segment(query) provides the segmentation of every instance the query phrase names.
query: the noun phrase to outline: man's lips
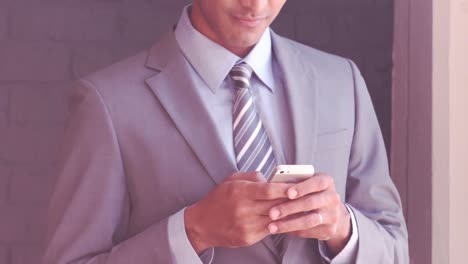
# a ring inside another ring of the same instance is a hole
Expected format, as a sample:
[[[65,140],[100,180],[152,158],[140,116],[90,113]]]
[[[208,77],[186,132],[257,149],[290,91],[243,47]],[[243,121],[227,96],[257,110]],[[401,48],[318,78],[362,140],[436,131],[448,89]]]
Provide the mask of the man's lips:
[[[264,21],[266,20],[266,17],[259,17],[255,18],[245,17],[234,16],[235,20],[237,21],[241,24],[248,27],[255,27],[259,25]]]

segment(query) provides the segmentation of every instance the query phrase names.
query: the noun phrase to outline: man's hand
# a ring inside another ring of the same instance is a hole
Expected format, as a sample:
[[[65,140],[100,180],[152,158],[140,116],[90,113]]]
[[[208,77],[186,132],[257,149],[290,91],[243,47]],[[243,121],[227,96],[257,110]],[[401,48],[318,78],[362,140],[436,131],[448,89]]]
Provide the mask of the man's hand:
[[[269,208],[287,200],[287,191],[291,184],[271,183],[267,183],[264,176],[258,172],[249,172],[247,173],[235,173],[220,184],[204,198],[185,210],[184,218],[187,235],[193,247],[198,254],[211,247],[226,247],[233,248],[251,245],[261,240],[270,233],[267,227],[271,220],[268,215]]]
[[[321,240],[325,240],[329,251],[335,256],[344,248],[348,241],[351,233],[350,215],[335,189],[333,178],[326,174],[316,174],[307,180],[297,184],[288,189],[287,193],[290,200],[286,202],[279,204],[270,209],[269,214],[271,219],[276,220],[268,225],[270,233],[290,233],[297,236],[308,238],[315,238]]]

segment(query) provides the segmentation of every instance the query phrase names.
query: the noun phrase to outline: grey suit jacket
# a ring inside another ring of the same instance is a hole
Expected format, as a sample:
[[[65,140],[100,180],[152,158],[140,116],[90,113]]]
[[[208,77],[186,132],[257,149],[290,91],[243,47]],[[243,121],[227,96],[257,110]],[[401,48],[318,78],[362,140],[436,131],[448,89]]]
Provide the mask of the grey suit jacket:
[[[237,170],[225,151],[205,109],[193,89],[193,81],[186,72],[191,67],[181,53],[171,32],[149,49],[76,82],[70,102],[70,113],[59,163],[57,184],[50,204],[47,241],[44,263],[50,264],[79,263],[136,263],[141,264],[174,263],[170,253],[167,229],[168,217],[183,208],[197,202],[225,178]],[[341,196],[352,208],[357,221],[359,237],[357,263],[408,263],[407,234],[398,194],[389,176],[386,154],[377,120],[364,82],[355,65],[348,60],[319,51],[273,34],[272,41],[274,52],[283,72],[291,109],[295,140],[295,164],[313,164],[318,171],[326,172],[334,177],[337,190]],[[216,248],[213,263],[274,263],[279,261],[279,256],[269,238],[251,246],[237,249]],[[286,247],[282,261],[289,264],[310,263],[322,263],[316,240],[288,236],[285,241]],[[194,259],[188,259],[183,263],[194,263]]]

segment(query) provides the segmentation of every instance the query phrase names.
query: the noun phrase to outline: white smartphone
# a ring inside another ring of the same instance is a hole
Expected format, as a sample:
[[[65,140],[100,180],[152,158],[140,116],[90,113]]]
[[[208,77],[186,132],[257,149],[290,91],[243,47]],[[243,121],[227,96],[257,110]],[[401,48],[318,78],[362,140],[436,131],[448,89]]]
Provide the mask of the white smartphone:
[[[297,183],[308,179],[314,175],[315,170],[313,165],[277,165],[277,166],[273,174],[269,179],[268,182],[277,183]]]

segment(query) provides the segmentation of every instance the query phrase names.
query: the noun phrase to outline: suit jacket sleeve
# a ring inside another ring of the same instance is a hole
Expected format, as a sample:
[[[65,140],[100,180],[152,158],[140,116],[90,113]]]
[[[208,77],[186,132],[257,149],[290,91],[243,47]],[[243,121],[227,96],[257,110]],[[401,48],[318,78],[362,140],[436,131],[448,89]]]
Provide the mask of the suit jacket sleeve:
[[[346,189],[346,201],[354,212],[356,219],[359,237],[356,263],[409,263],[407,237],[407,232],[399,195],[389,175],[386,152],[378,122],[364,81],[355,64],[350,62],[353,71],[355,88],[355,128],[349,164],[348,177]]]
[[[166,263],[175,263],[171,257],[170,245],[168,241],[168,218],[163,219],[150,226],[145,230],[129,238],[127,236],[127,228],[131,209],[124,167],[117,137],[113,124],[106,107],[98,91],[89,82],[81,81],[77,83],[70,99],[70,114],[65,131],[65,138],[58,164],[58,178],[50,204],[48,221],[47,246],[43,262],[49,264],[72,264],[85,263],[102,264],[106,263],[119,264],[136,263],[143,264]]]

